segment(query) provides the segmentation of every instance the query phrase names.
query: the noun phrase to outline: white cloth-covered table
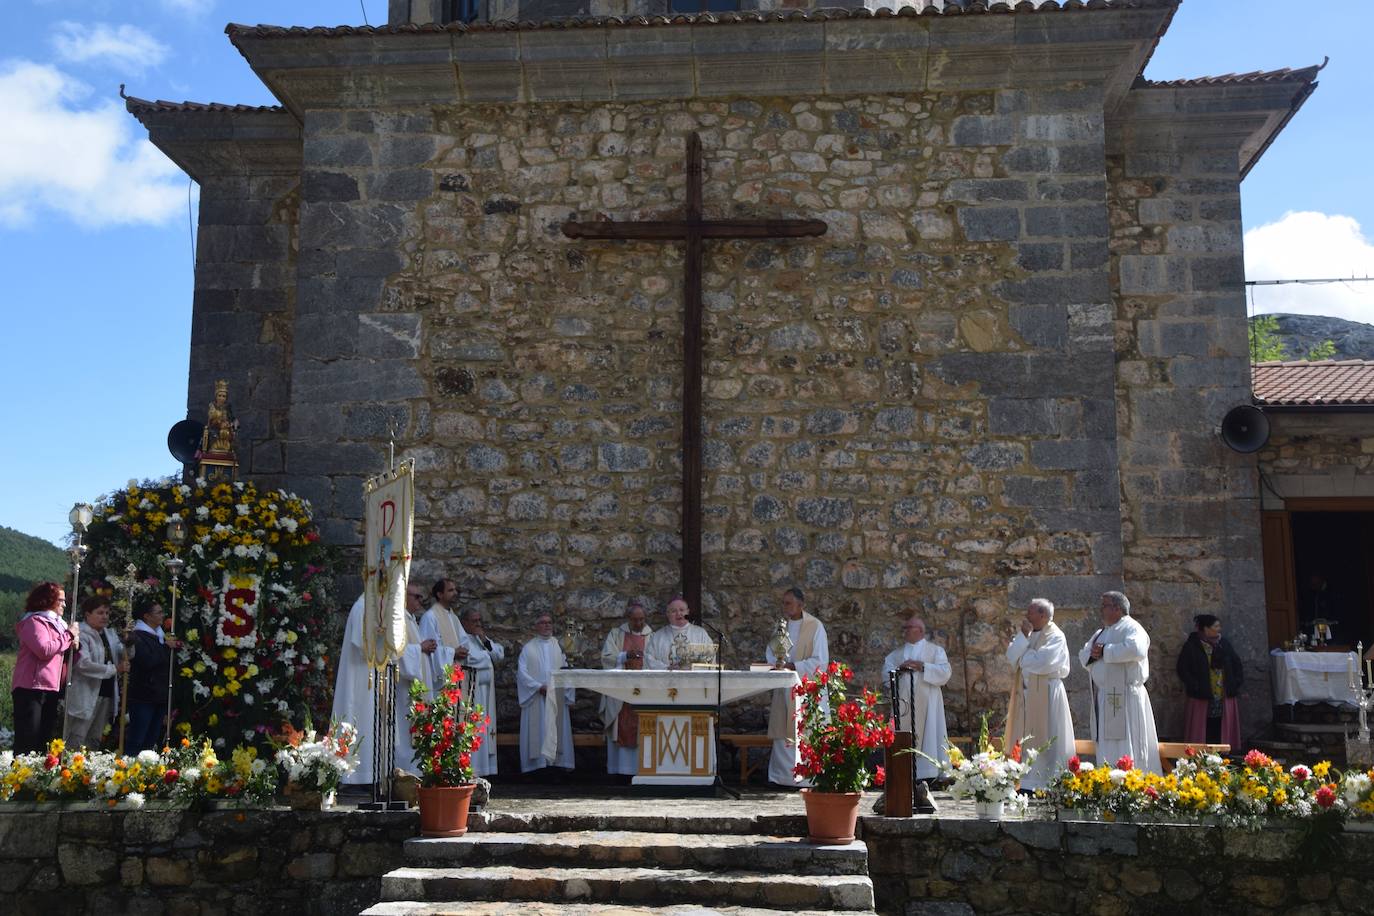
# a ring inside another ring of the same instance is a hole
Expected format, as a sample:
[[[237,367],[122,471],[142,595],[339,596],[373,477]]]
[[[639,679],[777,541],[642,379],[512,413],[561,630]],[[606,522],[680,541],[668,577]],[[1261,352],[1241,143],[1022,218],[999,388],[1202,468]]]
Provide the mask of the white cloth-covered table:
[[[1358,664],[1355,653],[1315,652],[1286,652],[1276,649],[1271,652],[1271,662],[1274,704],[1314,703],[1321,702],[1339,704],[1357,705],[1356,693],[1351,686],[1351,670],[1356,671],[1355,678],[1359,677]]]
[[[734,671],[562,669],[551,674],[552,686],[546,697],[546,704],[554,702],[556,693],[565,688],[589,689],[636,706],[660,711],[659,728],[646,730],[641,719],[640,744],[641,756],[651,751],[656,765],[665,754],[685,770],[681,773],[654,777],[636,776],[635,782],[666,782],[677,783],[712,782],[715,771],[714,716],[707,709],[722,704],[780,689],[790,691],[801,681],[794,670]],[[557,755],[558,732],[551,729],[545,732],[544,756],[551,758]],[[674,722],[673,707],[683,707],[681,722]],[[680,740],[679,730],[690,737],[690,743]],[[655,771],[672,770],[673,766],[654,766]],[[699,773],[709,767],[710,776]],[[646,741],[655,743],[646,751]]]

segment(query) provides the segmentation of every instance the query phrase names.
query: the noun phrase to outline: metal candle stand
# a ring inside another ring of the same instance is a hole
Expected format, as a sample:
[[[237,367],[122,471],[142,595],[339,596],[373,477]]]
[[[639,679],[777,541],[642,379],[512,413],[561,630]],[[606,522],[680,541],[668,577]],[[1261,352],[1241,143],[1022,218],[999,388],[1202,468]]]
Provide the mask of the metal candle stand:
[[[1374,698],[1374,684],[1364,676],[1365,667],[1363,642],[1359,642],[1355,651],[1356,663],[1349,670],[1349,685],[1356,698],[1358,710],[1358,732],[1354,738],[1346,737],[1346,756],[1348,765],[1369,766],[1374,764],[1374,749],[1371,745],[1371,734],[1368,722],[1368,710]]]

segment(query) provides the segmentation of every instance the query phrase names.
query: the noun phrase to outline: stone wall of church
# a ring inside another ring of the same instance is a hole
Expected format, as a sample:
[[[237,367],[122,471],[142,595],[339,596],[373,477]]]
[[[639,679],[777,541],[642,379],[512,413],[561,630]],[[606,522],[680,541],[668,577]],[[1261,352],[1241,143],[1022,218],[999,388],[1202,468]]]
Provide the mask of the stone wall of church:
[[[1178,736],[1182,730],[1182,689],[1175,672],[1176,656],[1198,613],[1217,613],[1245,663],[1246,695],[1242,702],[1243,734],[1254,736],[1270,722],[1269,681],[1255,458],[1228,450],[1215,431],[1229,408],[1250,402],[1238,169],[1234,149],[1193,148],[1177,143],[1136,145],[1109,159],[1111,240],[1116,310],[1117,396],[1126,582],[1134,613],[1152,635],[1150,690],[1161,736]]]
[[[1037,593],[1053,599],[1076,646],[1086,636],[1099,591],[1120,585],[1121,549],[1101,96],[1095,89],[802,99],[791,98],[305,113],[299,285],[287,464],[292,488],[327,508],[334,540],[357,543],[362,478],[384,466],[388,423],[419,468],[416,576],[450,573],[482,597],[491,630],[506,643],[523,641],[531,613],[550,608],[583,620],[598,640],[634,595],[661,605],[678,587],[682,254],[679,246],[571,241],[558,230],[564,219],[669,215],[682,205],[685,134],[698,129],[705,145],[707,214],[822,218],[830,228],[821,240],[708,244],[705,275],[705,612],[732,636],[734,662],[758,657],[782,586],[799,583],[830,630],[831,651],[873,676],[909,607],[924,613],[956,663],[947,702],[958,729],[969,727],[964,712],[1003,708],[1009,673],[1000,653],[1021,605]]]
[[[1335,413],[1317,410],[1309,413],[1269,411],[1271,434],[1267,445],[1258,452],[1258,464],[1266,483],[1260,493],[1266,510],[1280,510],[1286,507],[1284,500],[1294,498],[1374,498],[1374,416],[1366,413]]]
[[[276,486],[285,468],[283,448],[290,401],[289,383],[295,327],[297,218],[300,195],[299,174],[216,175],[201,180],[188,392],[188,416],[203,421],[218,378],[229,381],[230,402],[239,421],[237,448],[241,476]]]

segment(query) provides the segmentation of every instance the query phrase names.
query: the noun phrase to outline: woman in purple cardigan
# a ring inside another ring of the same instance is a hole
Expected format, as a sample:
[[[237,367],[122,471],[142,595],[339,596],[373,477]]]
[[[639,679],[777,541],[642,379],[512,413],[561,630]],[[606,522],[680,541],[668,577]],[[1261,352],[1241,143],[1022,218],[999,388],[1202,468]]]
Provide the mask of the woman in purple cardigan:
[[[35,587],[27,597],[24,614],[16,625],[19,649],[12,680],[14,719],[14,753],[45,752],[56,727],[59,692],[63,685],[65,652],[77,641],[80,626],[76,621],[64,622],[62,615],[66,599],[63,586],[54,582],[44,582]]]

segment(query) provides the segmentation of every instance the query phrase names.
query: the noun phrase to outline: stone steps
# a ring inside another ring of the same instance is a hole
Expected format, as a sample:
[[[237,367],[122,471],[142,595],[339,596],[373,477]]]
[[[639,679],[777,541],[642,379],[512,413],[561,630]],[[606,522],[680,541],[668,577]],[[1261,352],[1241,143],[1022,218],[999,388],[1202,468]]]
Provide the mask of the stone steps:
[[[867,854],[862,842],[841,846],[816,846],[798,838],[742,834],[675,834],[624,830],[576,832],[503,832],[473,833],[454,839],[413,839],[404,844],[407,864],[431,867],[463,867],[555,865],[682,868],[722,871],[746,870],[784,874],[867,875]]]
[[[579,812],[527,813],[482,812],[469,817],[469,833],[566,833],[590,831],[631,831],[645,833],[684,835],[703,834],[728,835],[806,836],[806,822],[801,800],[796,798],[796,813],[778,814],[737,814],[723,813],[706,818],[695,814],[653,814],[625,811],[601,814]]]
[[[871,911],[874,903],[872,882],[866,875],[821,875],[742,871],[719,872],[687,868],[664,869],[625,867],[587,868],[583,867],[531,868],[497,866],[474,868],[402,867],[382,877],[383,902],[527,901],[661,905],[691,903],[707,906],[750,906],[791,911],[799,909]]]
[[[364,911],[362,916],[778,916],[779,910],[748,907],[710,907],[690,905],[674,905],[652,908],[606,904],[564,904],[524,901],[507,902],[381,902]],[[789,916],[872,916],[870,911],[820,910],[787,909]]]

